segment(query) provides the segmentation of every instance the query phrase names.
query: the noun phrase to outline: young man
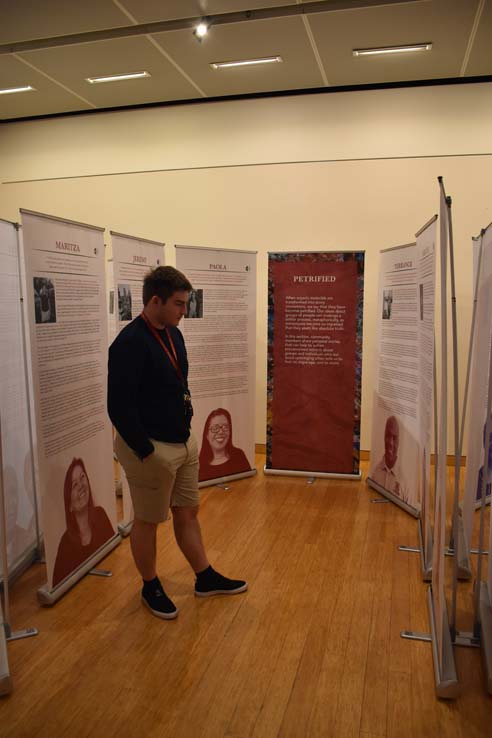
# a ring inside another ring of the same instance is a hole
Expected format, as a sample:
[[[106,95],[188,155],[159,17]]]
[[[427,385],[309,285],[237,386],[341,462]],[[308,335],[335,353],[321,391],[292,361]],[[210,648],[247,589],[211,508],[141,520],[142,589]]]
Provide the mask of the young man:
[[[133,557],[143,580],[142,599],[155,616],[166,619],[176,618],[178,609],[165,593],[156,573],[156,534],[158,524],[166,519],[170,506],[172,511],[174,531],[178,545],[196,574],[195,595],[203,597],[218,594],[235,594],[247,590],[246,581],[228,579],[214,570],[209,564],[204,547],[197,515],[199,507],[198,484],[198,450],[196,441],[190,430],[192,407],[187,381],[188,361],[183,337],[177,326],[186,312],[186,305],[192,286],[185,276],[171,266],[154,268],[145,278],[143,288],[143,312],[121,331],[109,349],[108,396],[108,412],[117,432],[114,450],[127,475],[134,509],[134,520],[130,538]]]

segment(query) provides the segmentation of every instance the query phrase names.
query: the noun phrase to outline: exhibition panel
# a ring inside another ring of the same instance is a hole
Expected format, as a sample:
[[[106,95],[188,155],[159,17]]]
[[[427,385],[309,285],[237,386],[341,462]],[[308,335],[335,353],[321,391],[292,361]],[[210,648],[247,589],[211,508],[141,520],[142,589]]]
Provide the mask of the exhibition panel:
[[[418,517],[422,509],[422,537],[425,542],[426,562],[429,557],[429,492],[434,356],[434,325],[435,253],[436,218],[432,218],[418,233],[416,243],[381,251],[378,299],[377,328],[371,452],[371,465],[368,483],[404,509]]]
[[[254,413],[256,347],[256,253],[247,251],[176,246],[176,265],[188,278],[193,286],[181,328],[186,341],[190,368],[189,381],[194,411],[192,426],[200,447],[200,487],[207,486],[255,474]]]
[[[106,389],[107,322],[105,288],[103,229],[22,210],[23,240],[26,275],[26,292],[29,327],[37,440],[37,452],[48,583],[37,592],[42,604],[52,604],[121,540],[116,531],[116,512],[113,480],[111,430],[105,403]]]
[[[113,341],[116,336],[128,323],[139,315],[143,309],[142,292],[143,279],[149,270],[164,264],[164,243],[118,233],[110,230],[112,241],[112,258],[106,264],[106,281],[108,300],[108,324],[109,344]],[[122,535],[129,532],[133,518],[133,508],[128,483],[122,466],[118,463],[119,475],[122,486],[123,510],[123,519],[119,522],[118,527]]]
[[[286,252],[269,254],[268,323],[267,448],[266,473],[298,473],[308,476],[334,475],[359,478],[361,384],[362,362],[362,320],[364,277],[364,252]]]
[[[31,562],[40,544],[37,515],[37,502],[35,494],[35,477],[33,464],[25,354],[23,335],[23,304],[21,291],[18,228],[15,224],[0,220],[0,372],[2,380],[0,384],[0,413],[2,429],[3,473],[5,502],[6,506],[7,552],[9,578]]]
[[[488,226],[476,244],[473,254],[474,262],[474,271],[477,278],[476,311],[474,326],[470,374],[469,414],[470,422],[466,455],[465,494],[463,508],[463,520],[466,540],[470,543],[473,527],[473,511],[481,506],[482,494],[486,495],[486,501],[490,503],[491,493],[492,453],[492,442],[486,440],[485,433],[488,378],[489,372],[488,356],[492,332],[492,226]],[[484,450],[487,450],[487,462],[484,467]]]

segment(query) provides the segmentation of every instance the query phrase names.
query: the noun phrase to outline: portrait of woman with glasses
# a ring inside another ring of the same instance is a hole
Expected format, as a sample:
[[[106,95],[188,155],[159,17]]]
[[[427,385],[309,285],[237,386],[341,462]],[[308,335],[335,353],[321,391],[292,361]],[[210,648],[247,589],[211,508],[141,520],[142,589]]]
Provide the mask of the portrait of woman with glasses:
[[[200,454],[200,472],[199,477],[200,481],[204,481],[231,475],[250,470],[251,468],[245,454],[241,449],[234,446],[232,440],[232,422],[230,413],[222,408],[217,408],[210,413],[205,423]]]

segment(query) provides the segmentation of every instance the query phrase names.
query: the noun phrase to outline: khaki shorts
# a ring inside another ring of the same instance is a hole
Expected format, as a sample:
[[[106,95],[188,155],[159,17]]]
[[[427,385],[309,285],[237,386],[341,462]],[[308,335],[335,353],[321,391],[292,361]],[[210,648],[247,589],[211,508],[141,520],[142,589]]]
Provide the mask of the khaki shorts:
[[[125,471],[129,486],[136,519],[151,523],[159,523],[167,518],[169,507],[194,507],[199,505],[198,481],[199,463],[197,442],[192,434],[186,443],[166,443],[151,439],[155,449],[151,457],[142,462],[117,433],[114,446],[118,459]]]

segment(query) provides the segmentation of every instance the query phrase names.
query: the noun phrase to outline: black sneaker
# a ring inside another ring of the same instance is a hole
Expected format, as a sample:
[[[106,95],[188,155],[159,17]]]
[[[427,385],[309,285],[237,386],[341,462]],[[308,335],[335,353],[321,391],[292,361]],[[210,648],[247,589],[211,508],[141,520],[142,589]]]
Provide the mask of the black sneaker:
[[[207,597],[215,595],[224,594],[228,595],[241,593],[248,589],[248,585],[246,581],[229,579],[210,567],[198,575],[195,584],[195,595],[201,597]]]
[[[143,587],[141,595],[143,602],[155,616],[164,619],[173,619],[177,617],[179,610],[169,598],[164,591],[161,584],[157,579],[157,583],[148,584]]]

